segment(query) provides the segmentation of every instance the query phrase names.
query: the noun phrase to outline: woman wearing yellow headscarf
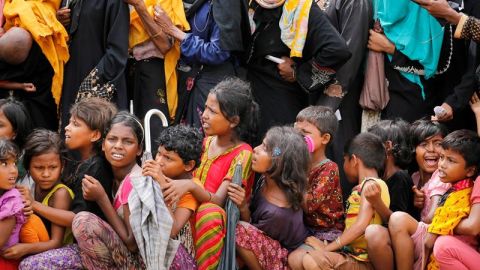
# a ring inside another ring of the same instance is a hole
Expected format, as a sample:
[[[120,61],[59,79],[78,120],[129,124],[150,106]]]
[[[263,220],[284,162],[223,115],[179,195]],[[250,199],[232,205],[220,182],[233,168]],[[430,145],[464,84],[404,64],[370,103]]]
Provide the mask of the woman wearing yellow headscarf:
[[[126,0],[133,8],[130,13],[130,23],[129,48],[134,60],[132,68],[134,91],[134,112],[138,117],[143,118],[148,110],[155,108],[161,110],[169,119],[174,119],[178,103],[176,66],[180,55],[179,44],[167,36],[153,20],[153,9],[155,5],[160,6],[167,11],[168,15],[176,26],[183,30],[189,30],[189,25],[186,19],[182,0]],[[152,124],[152,133],[158,135],[162,126],[160,122]],[[152,119],[153,122],[159,119]]]

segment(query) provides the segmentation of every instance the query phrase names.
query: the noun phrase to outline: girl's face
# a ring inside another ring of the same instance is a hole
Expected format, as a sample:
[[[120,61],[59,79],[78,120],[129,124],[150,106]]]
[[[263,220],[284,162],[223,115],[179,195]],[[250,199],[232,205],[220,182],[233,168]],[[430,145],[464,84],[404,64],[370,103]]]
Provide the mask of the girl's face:
[[[16,135],[16,134],[11,123],[7,118],[4,113],[3,110],[0,109],[0,138],[4,138],[10,140],[14,139]]]
[[[83,119],[79,118],[75,116],[71,116],[69,120],[69,124],[65,128],[65,144],[68,149],[72,150],[76,150],[80,149],[84,147],[90,146],[97,140],[94,138],[98,137],[98,131],[90,129],[90,128]]]
[[[16,160],[12,157],[8,157],[8,158],[4,160],[0,160],[0,190],[9,190],[13,188],[14,188],[16,180],[18,176],[18,171],[16,163]]]
[[[156,160],[159,164],[161,168],[162,172],[165,176],[170,178],[175,179],[184,174],[187,170],[186,166],[183,161],[178,154],[174,151],[170,151],[166,150],[163,146],[160,146],[156,156]]]
[[[117,123],[112,126],[110,130],[106,136],[102,146],[106,158],[113,168],[121,168],[125,167],[130,166],[136,162],[136,158],[141,154],[141,149],[138,140],[133,131],[131,127],[126,126],[121,123]]]
[[[53,188],[55,184],[59,181],[62,170],[62,164],[61,159],[59,154],[54,152],[50,152],[38,155],[32,157],[29,168],[29,172],[32,178],[35,182],[38,187],[42,190],[49,190]]]
[[[207,98],[206,104],[205,105],[205,109],[202,115],[202,126],[204,131],[206,135],[210,136],[215,135],[222,135],[226,133],[235,127],[223,114],[221,110],[215,94],[210,93]]]
[[[271,154],[267,151],[265,138],[260,146],[258,146],[254,148],[252,158],[252,170],[258,173],[264,173],[269,169],[271,168],[272,164],[272,159]]]
[[[440,157],[438,165],[438,174],[442,182],[447,183],[454,182],[465,179],[474,175],[475,171],[474,166],[467,167],[466,162],[462,155],[455,151],[441,148],[440,153]]]
[[[444,138],[440,135],[435,135],[428,138],[419,144],[415,149],[416,157],[416,161],[418,165],[421,172],[432,174],[437,168],[440,155],[441,147],[441,143]]]

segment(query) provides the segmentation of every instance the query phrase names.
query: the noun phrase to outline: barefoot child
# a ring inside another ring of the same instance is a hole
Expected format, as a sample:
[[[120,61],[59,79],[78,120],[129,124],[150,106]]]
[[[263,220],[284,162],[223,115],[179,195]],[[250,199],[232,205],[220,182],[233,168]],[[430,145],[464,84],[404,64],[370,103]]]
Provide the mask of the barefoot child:
[[[346,227],[342,235],[338,237],[335,241],[327,245],[314,237],[308,237],[305,243],[313,247],[314,251],[309,251],[303,258],[303,265],[304,269],[332,269],[336,266],[341,265],[346,269],[372,269],[367,250],[367,245],[364,235],[366,229],[369,224],[381,224],[381,217],[365,197],[362,190],[365,183],[372,181],[379,185],[381,192],[381,199],[388,208],[390,201],[387,184],[379,178],[378,171],[383,169],[385,158],[385,151],[382,140],[375,135],[368,133],[361,133],[346,145],[344,157],[344,170],[350,182],[357,183],[347,201],[346,218],[345,223]]]
[[[333,241],[341,234],[344,227],[344,216],[343,201],[337,164],[326,157],[325,150],[332,140],[336,132],[338,124],[337,119],[334,113],[330,108],[322,106],[312,106],[304,109],[297,115],[297,119],[294,128],[304,135],[307,142],[313,152],[311,152],[310,170],[308,180],[307,188],[302,207],[304,211],[304,219],[310,234],[321,240]],[[301,265],[303,256],[306,252],[307,245],[302,245],[300,248],[291,253],[288,258],[290,267],[297,269],[302,269]]]

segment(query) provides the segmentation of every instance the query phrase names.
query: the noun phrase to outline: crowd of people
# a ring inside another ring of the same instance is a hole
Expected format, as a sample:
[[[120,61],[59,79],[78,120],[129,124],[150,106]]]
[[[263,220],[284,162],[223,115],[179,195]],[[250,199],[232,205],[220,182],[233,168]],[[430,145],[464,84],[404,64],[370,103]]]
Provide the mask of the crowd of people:
[[[101,0],[0,0],[0,213],[0,269],[230,269],[231,256],[239,269],[475,269],[480,258],[478,238],[480,230],[480,103],[480,2],[473,0],[221,0]],[[161,120],[153,117],[148,131],[142,123],[148,110],[159,109],[166,117],[169,127],[164,127]],[[152,153],[143,153],[150,134],[154,139]]]

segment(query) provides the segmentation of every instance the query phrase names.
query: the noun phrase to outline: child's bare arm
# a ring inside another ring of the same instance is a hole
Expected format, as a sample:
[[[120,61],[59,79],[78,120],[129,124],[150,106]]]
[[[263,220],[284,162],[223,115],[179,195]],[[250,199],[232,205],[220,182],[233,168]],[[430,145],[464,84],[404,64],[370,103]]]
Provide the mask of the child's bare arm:
[[[472,205],[471,210],[469,216],[461,221],[454,230],[454,234],[467,235],[476,236],[480,234],[480,204],[477,203]]]
[[[476,91],[471,98],[470,102],[470,106],[475,115],[477,126],[477,132],[479,135],[480,137],[480,98]]]
[[[0,246],[2,246],[3,247],[7,242],[10,237],[11,233],[14,228],[16,224],[16,218],[13,216],[9,217],[8,217],[2,220],[0,220],[0,232],[2,232],[0,235]]]
[[[432,221],[436,210],[438,206],[439,200],[440,202],[441,196],[439,195],[435,195],[430,198],[431,200],[431,206],[430,211],[429,211],[427,216],[426,216],[424,221],[426,224],[430,224]]]
[[[173,214],[173,223],[170,237],[175,237],[185,225],[189,220],[194,211],[191,210],[186,208],[178,207]]]
[[[20,243],[13,246],[4,251],[4,257],[8,259],[20,259],[26,255],[33,254],[37,254],[49,250],[61,247],[63,243],[64,237],[65,227],[52,223],[51,226],[50,236],[50,240],[45,242],[31,243]],[[67,190],[62,188],[55,192],[51,199],[52,202],[51,207],[56,209],[65,210],[69,210],[72,200]]]
[[[370,223],[373,216],[375,212],[374,208],[372,206],[365,197],[366,196],[362,193],[361,197],[360,210],[358,214],[357,218],[354,224],[346,230],[343,233],[337,240],[329,244],[325,247],[325,251],[333,251],[337,250],[341,248],[345,245],[348,245],[356,239],[364,234],[367,227]]]
[[[372,206],[376,212],[380,215],[381,218],[383,223],[388,223],[388,221],[392,213],[392,211],[385,204],[382,200],[381,197],[381,188],[379,184],[374,181],[367,181],[364,185],[362,189],[362,192],[367,200]]]
[[[23,90],[29,92],[34,92],[36,91],[36,87],[31,83],[22,83],[7,81],[0,81],[0,89],[15,90]]]
[[[422,255],[422,268],[420,269],[426,269],[430,256],[434,246],[435,242],[438,237],[438,235],[437,234],[427,233],[426,237],[425,235],[424,246],[424,252]]]

